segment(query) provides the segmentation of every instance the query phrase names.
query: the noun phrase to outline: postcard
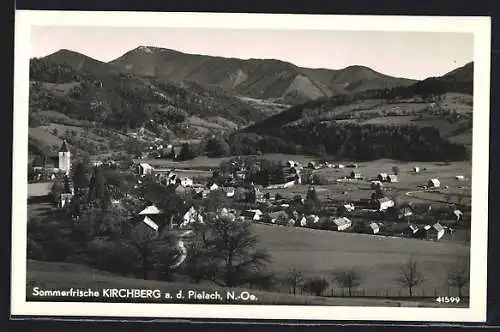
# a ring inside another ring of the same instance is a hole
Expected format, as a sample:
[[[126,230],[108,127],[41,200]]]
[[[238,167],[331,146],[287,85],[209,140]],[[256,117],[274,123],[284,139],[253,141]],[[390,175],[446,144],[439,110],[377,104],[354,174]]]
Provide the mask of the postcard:
[[[123,12],[17,11],[15,22],[15,57],[11,316],[167,318],[262,320],[480,322],[486,320],[486,274],[488,205],[490,65],[491,23],[489,17],[452,17]]]

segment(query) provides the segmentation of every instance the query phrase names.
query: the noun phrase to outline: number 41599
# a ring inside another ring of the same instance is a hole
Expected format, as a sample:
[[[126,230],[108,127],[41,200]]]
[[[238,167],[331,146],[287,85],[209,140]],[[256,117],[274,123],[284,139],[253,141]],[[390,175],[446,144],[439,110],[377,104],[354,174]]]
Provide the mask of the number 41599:
[[[437,297],[436,300],[436,302],[441,303],[445,303],[445,304],[449,303],[453,303],[455,304],[460,302],[460,297]]]

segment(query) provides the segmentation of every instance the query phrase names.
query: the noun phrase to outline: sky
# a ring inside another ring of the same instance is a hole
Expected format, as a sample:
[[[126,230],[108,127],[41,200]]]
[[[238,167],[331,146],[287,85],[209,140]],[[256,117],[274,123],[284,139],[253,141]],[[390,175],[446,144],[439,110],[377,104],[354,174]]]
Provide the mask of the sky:
[[[171,49],[187,53],[247,59],[251,58],[276,59],[287,61],[299,66],[313,68],[341,69],[351,65],[363,65],[390,76],[418,79],[442,75],[473,60],[474,54],[474,34],[439,32],[353,31],[305,30],[250,30],[191,28],[126,28],[112,27],[38,26],[31,29],[31,57],[43,57],[64,48],[81,53],[101,61],[110,61],[139,46],[153,46]]]

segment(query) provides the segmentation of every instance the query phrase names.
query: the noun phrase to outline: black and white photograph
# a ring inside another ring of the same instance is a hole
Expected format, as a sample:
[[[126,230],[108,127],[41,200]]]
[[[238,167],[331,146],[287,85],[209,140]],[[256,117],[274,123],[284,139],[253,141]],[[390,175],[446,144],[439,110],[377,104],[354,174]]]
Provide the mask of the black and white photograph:
[[[477,322],[486,320],[486,273],[488,204],[490,65],[490,20],[482,17],[342,16],[317,15],[16,11],[13,177],[12,315],[101,316],[203,318]]]

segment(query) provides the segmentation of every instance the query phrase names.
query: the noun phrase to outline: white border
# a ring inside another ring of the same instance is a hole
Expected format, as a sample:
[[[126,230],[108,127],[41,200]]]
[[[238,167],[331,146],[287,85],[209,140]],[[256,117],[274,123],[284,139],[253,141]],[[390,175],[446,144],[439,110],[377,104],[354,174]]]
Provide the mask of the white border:
[[[12,272],[11,315],[91,316],[166,317],[189,318],[345,320],[463,322],[484,322],[486,318],[486,276],[488,201],[489,142],[490,63],[491,22],[489,17],[440,17],[324,15],[240,14],[204,13],[89,12],[57,11],[28,11],[20,10],[15,13],[15,74],[14,105],[12,237]],[[48,26],[102,26],[231,28],[252,29],[295,29],[326,30],[452,32],[474,33],[474,101],[472,201],[473,205],[472,216],[474,226],[471,233],[471,290],[469,308],[435,308],[308,306],[306,310],[301,306],[247,305],[131,304],[26,302],[26,246],[27,188],[28,101],[29,85],[30,29],[31,25]]]

